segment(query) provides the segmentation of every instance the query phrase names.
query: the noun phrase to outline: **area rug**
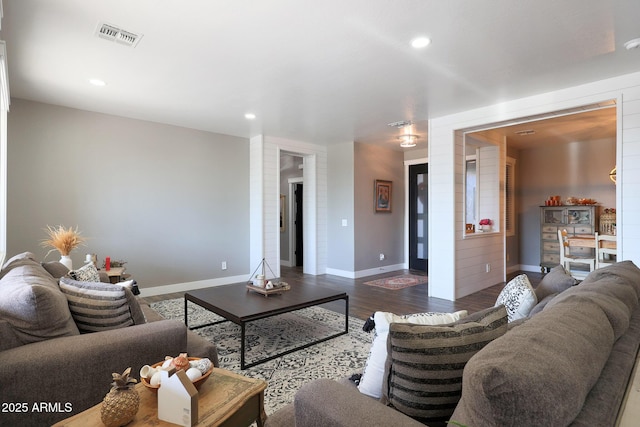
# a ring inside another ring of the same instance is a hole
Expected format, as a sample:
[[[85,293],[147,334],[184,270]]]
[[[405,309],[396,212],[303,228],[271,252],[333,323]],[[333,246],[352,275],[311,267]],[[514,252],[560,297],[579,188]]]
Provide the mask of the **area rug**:
[[[374,280],[372,281],[364,282],[365,285],[380,287],[387,289],[397,290],[426,283],[428,282],[428,277],[419,275],[407,274],[397,276]]]
[[[362,372],[369,354],[373,333],[367,333],[362,330],[364,321],[349,316],[349,333],[275,359],[245,370],[240,370],[240,327],[230,322],[226,322],[194,330],[198,334],[212,341],[217,345],[220,367],[251,377],[265,380],[268,384],[265,394],[265,412],[269,415],[292,401],[296,391],[305,383],[318,378],[340,379]],[[303,342],[310,342],[317,338],[322,338],[344,329],[344,315],[319,307],[312,307],[249,323],[246,327],[247,362],[296,346]],[[180,298],[150,304],[152,308],[166,318],[184,320],[184,300]],[[189,324],[193,326],[213,322],[223,318],[189,302],[188,309]]]

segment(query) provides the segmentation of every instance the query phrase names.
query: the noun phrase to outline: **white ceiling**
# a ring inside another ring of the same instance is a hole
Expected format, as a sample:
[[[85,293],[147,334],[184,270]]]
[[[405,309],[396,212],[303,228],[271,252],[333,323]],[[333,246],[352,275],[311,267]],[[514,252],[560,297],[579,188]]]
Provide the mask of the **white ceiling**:
[[[386,124],[401,120],[414,121],[421,146],[426,146],[427,119],[640,70],[640,49],[626,50],[623,42],[640,36],[640,0],[396,0],[270,0],[266,1],[234,0],[3,0],[4,14],[0,36],[7,44],[11,96],[14,97],[244,137],[261,134],[323,144],[355,141],[397,147],[399,130]],[[135,49],[101,39],[94,33],[101,21],[144,35]],[[420,34],[432,38],[431,46],[417,51],[409,42]],[[87,83],[90,78],[104,79],[108,86],[98,88]],[[252,122],[243,117],[248,111],[258,116]]]

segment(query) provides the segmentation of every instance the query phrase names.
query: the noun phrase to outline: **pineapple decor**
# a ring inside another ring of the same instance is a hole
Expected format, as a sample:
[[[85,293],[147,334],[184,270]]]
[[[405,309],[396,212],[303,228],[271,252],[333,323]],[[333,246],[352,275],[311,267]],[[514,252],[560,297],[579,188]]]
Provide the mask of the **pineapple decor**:
[[[131,370],[129,366],[122,374],[112,373],[113,380],[111,389],[104,399],[101,409],[101,421],[108,427],[120,427],[125,425],[131,421],[139,410],[140,398],[137,391],[133,388],[137,380],[134,378],[129,377]]]

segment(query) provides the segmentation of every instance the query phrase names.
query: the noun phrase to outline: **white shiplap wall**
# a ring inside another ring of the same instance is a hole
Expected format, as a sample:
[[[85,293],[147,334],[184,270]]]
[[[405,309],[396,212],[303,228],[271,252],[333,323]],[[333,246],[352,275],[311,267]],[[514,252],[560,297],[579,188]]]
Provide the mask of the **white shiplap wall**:
[[[250,230],[250,253],[252,270],[264,256],[276,275],[280,276],[280,240],[279,221],[280,155],[281,151],[301,155],[304,159],[303,179],[304,185],[303,219],[304,223],[304,274],[325,274],[327,263],[327,156],[326,147],[302,142],[270,137],[257,136],[250,139]]]
[[[474,287],[473,282],[479,273],[470,273],[468,265],[483,264],[482,260],[466,259],[476,257],[476,252],[460,244],[461,227],[459,214],[462,209],[463,182],[461,178],[462,162],[461,158],[462,142],[459,130],[570,108],[614,99],[618,101],[618,130],[617,153],[618,177],[617,194],[619,259],[631,260],[640,265],[640,72],[626,75],[468,111],[431,120],[429,134],[430,171],[429,176],[429,211],[430,295],[452,300],[467,294]],[[494,251],[485,251],[487,257],[497,256]],[[504,235],[494,237],[504,240]]]

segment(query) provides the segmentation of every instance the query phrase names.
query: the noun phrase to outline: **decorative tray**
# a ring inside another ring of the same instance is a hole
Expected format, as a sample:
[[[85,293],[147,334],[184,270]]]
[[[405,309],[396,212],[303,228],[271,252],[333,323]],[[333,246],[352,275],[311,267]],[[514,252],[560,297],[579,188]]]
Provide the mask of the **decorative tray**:
[[[202,384],[208,379],[213,370],[212,366],[209,370],[200,377],[194,381],[193,380],[193,384],[198,390]],[[156,394],[161,385],[151,385],[149,379],[140,377],[140,382],[149,390]],[[162,366],[165,361],[161,361],[152,365],[153,368],[158,369]],[[188,357],[188,361],[194,361],[202,359],[197,357]]]
[[[251,291],[259,293],[266,297],[273,294],[279,294],[284,292],[290,290],[290,285],[285,282],[280,282],[280,285],[276,286],[272,289],[268,289],[261,287],[255,286],[249,283],[246,285],[247,291]]]

